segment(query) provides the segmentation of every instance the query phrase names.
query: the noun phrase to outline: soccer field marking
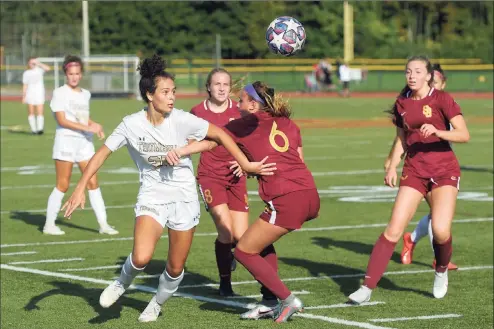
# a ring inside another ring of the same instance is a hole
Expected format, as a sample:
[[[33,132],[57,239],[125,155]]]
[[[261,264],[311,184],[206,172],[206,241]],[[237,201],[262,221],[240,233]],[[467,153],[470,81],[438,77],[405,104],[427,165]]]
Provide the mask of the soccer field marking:
[[[95,267],[79,268],[75,268],[61,269],[58,271],[66,272],[70,272],[89,271],[103,270],[110,269],[118,269],[122,267],[124,265],[120,264],[122,265],[117,265],[101,266]]]
[[[246,299],[255,298],[259,298],[263,296],[262,294],[258,294],[254,295],[240,296],[236,296],[226,297],[229,299]],[[292,291],[290,292],[296,295],[305,295],[312,294],[308,291],[304,290],[300,291]],[[307,309],[306,307],[303,308]]]
[[[7,263],[10,265],[32,264],[47,263],[58,263],[63,262],[80,261],[84,261],[84,258],[68,258],[64,259],[49,259],[33,261],[20,261]]]
[[[7,256],[22,255],[26,255],[35,254],[38,252],[34,251],[21,251],[23,252],[18,252],[4,253],[0,253],[0,256]]]
[[[63,278],[65,279],[105,285],[109,285],[112,281],[67,274],[34,269],[1,264],[0,268],[14,271],[41,275],[51,277]],[[390,329],[392,328],[377,326],[369,323],[352,321],[336,318],[314,315],[307,313],[303,314],[299,313],[294,316],[305,318],[313,319],[360,328],[369,329]],[[251,309],[257,305],[254,303],[247,304],[233,301],[217,299],[213,298],[177,292],[173,296],[197,300],[198,301],[207,302],[241,308]],[[156,288],[143,285],[131,285],[128,289],[134,289],[145,292],[152,293],[156,293]]]
[[[124,241],[133,240],[133,237],[122,237],[120,238],[110,238],[98,239],[78,240],[60,241],[44,242],[21,243],[7,244],[1,244],[0,248],[24,247],[33,246],[39,246],[58,245],[95,243],[119,241]],[[341,226],[316,227],[308,228],[301,228],[292,232],[301,232],[324,231],[351,229],[386,227],[389,223],[378,223],[374,224],[345,225]],[[492,217],[488,217],[484,218],[476,218],[460,219],[454,220],[455,224],[464,223],[487,222],[492,222],[494,218]],[[194,236],[216,236],[218,232],[202,233],[194,233]],[[168,238],[168,235],[164,235],[160,238],[164,239]],[[409,224],[417,224],[418,222],[414,221]]]
[[[357,305],[355,304],[345,303],[341,303],[329,305],[309,306],[310,307],[304,306],[304,309],[308,310],[327,309],[337,308],[358,307],[368,306],[381,305],[386,303],[384,302],[379,301],[375,301],[373,302],[365,302]]]
[[[388,318],[369,319],[369,321],[374,322],[380,322],[378,323],[387,322],[405,321],[416,320],[432,320],[437,319],[454,318],[458,318],[463,316],[459,314],[439,314],[437,315],[418,316],[412,317]]]
[[[9,190],[26,189],[47,188],[53,189],[55,185],[53,184],[41,184],[39,185],[23,185],[3,186],[2,185],[1,190]],[[99,182],[100,187],[101,186],[122,185],[129,184],[135,184],[136,186],[140,183],[139,182],[138,180],[133,180],[131,181],[126,180],[122,181],[115,181]]]

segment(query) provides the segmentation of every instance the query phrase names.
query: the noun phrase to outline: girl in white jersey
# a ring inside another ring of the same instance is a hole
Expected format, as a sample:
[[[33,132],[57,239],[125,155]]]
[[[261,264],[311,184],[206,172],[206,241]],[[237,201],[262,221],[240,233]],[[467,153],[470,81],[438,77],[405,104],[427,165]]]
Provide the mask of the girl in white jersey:
[[[28,65],[29,69],[24,72],[22,77],[23,89],[23,94],[22,103],[28,105],[28,120],[30,128],[33,134],[43,134],[44,124],[44,118],[43,114],[44,110],[45,92],[43,77],[45,72],[50,70],[49,66],[40,62],[36,58],[32,57],[28,59]]]
[[[79,87],[79,83],[82,77],[83,63],[79,57],[69,55],[64,59],[63,67],[66,77],[66,84],[54,90],[50,105],[56,119],[57,125],[52,157],[55,161],[56,177],[56,185],[48,200],[46,219],[43,233],[53,235],[62,235],[66,233],[54,224],[60,210],[64,193],[68,190],[73,164],[77,163],[82,173],[86,167],[90,158],[94,155],[94,146],[92,142],[92,137],[95,133],[100,139],[104,138],[102,126],[90,119],[89,108],[90,92]],[[88,181],[88,191],[90,202],[100,227],[99,232],[103,234],[119,234],[116,230],[108,225],[105,204],[95,175]]]
[[[195,228],[199,221],[200,209],[191,158],[184,156],[176,167],[167,166],[166,157],[168,151],[195,141],[199,141],[207,137],[216,141],[227,149],[246,172],[268,175],[277,169],[272,164],[256,163],[250,163],[232,139],[221,129],[187,112],[174,108],[175,94],[174,77],[165,71],[166,66],[161,57],[155,55],[151,58],[145,59],[139,67],[141,78],[139,84],[141,96],[147,104],[146,108],[125,118],[91,159],[73,194],[64,206],[66,217],[70,217],[72,213],[80,204],[83,208],[85,202],[84,189],[90,179],[104,163],[111,153],[122,147],[126,146],[140,173],[140,187],[135,208],[136,219],[134,233],[134,241],[132,253],[128,256],[122,268],[120,277],[109,285],[100,295],[100,305],[105,308],[110,307],[125,291],[138,273],[142,272],[153,256],[156,245],[166,225],[168,229],[169,242],[168,257],[165,269],[160,277],[157,292],[139,318],[141,322],[155,321],[161,312],[161,306],[177,289],[184,275],[184,266],[190,249]]]

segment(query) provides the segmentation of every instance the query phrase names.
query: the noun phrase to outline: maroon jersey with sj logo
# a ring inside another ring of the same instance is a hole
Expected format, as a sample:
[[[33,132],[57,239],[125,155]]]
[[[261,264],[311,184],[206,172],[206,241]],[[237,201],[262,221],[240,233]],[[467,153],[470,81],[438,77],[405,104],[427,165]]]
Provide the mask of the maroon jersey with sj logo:
[[[293,192],[303,190],[315,189],[316,187],[313,177],[305,164],[300,158],[297,150],[301,143],[301,137],[299,128],[294,122],[287,118],[281,117],[273,117],[264,111],[260,111],[253,114],[249,114],[237,120],[232,121],[225,126],[244,153],[246,154],[250,161],[261,161],[264,157],[269,156],[267,163],[276,163],[277,169],[272,176],[258,176],[259,188],[259,195],[264,201],[268,202],[279,196]]]
[[[448,141],[442,140],[434,135],[424,138],[420,132],[420,129],[423,124],[430,124],[439,130],[449,130],[449,123],[452,118],[458,115],[462,115],[461,110],[459,106],[447,92],[435,90],[433,87],[427,97],[420,100],[409,99],[410,93],[399,97],[396,102],[395,110],[393,120],[396,126],[404,129],[406,140],[406,147],[407,155],[405,161],[404,170],[418,177],[427,178],[436,177],[442,175],[452,175],[459,176],[460,172],[459,164],[455,155],[452,150]]]
[[[228,168],[232,165],[228,162],[235,160],[223,146],[218,146],[209,151],[201,153],[197,173],[198,177],[211,177],[227,181],[236,181],[239,179],[234,176],[232,170]],[[228,107],[223,113],[216,113],[211,111],[208,106],[208,101],[206,100],[197,105],[192,108],[191,113],[219,127],[223,127],[231,121],[240,118],[240,113],[238,110],[237,103],[229,99],[228,102]],[[245,181],[245,178],[240,179]]]

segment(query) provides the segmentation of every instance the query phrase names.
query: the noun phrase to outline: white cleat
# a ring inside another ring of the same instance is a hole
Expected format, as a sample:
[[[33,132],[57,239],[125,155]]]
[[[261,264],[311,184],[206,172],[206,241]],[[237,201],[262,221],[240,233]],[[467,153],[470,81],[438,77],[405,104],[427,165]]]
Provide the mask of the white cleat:
[[[256,320],[266,318],[274,318],[278,305],[278,301],[277,300],[273,301],[262,301],[253,308],[246,312],[241,314],[239,318],[246,320]]]
[[[156,300],[156,296],[153,296],[153,297],[145,309],[141,314],[138,319],[139,322],[152,322],[156,321],[161,312],[161,305],[158,304]]]
[[[350,301],[351,302],[355,304],[359,305],[365,302],[369,302],[371,298],[372,290],[366,286],[362,285],[358,290],[353,293],[348,297]]]
[[[448,270],[447,270],[443,273],[435,272],[435,275],[433,289],[433,294],[435,298],[439,299],[443,298],[446,294],[448,289]]]
[[[107,308],[114,304],[125,291],[126,289],[123,283],[118,280],[115,280],[106,288],[105,289],[100,296],[99,302],[100,304],[103,308]]]
[[[109,226],[100,227],[99,232],[101,234],[116,235],[120,233],[112,227],[108,225]]]
[[[47,226],[45,225],[43,229],[43,233],[49,235],[64,235],[65,233],[64,231],[59,228],[59,227],[55,225],[51,225]]]

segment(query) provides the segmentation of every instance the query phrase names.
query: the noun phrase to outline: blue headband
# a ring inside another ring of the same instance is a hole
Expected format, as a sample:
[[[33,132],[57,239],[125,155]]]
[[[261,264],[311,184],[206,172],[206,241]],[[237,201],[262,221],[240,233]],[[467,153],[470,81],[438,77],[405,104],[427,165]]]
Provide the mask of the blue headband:
[[[259,96],[252,84],[249,84],[244,87],[245,92],[249,95],[255,100],[260,103],[264,106],[266,106],[266,104],[264,100]]]

